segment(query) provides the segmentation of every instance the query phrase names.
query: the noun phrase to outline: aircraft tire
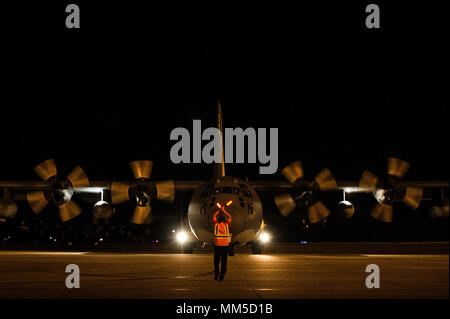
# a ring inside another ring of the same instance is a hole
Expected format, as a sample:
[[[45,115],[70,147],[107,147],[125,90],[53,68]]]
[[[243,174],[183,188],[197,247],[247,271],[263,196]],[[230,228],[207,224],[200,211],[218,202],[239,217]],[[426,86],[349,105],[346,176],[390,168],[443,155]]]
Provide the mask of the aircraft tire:
[[[234,247],[234,245],[230,245],[229,248],[228,255],[230,256],[234,256],[235,252]]]
[[[185,254],[192,254],[193,252],[193,245],[191,244],[187,244],[182,246],[182,253]]]
[[[251,247],[252,253],[255,254],[261,254],[262,250],[262,246],[259,244],[252,244]]]

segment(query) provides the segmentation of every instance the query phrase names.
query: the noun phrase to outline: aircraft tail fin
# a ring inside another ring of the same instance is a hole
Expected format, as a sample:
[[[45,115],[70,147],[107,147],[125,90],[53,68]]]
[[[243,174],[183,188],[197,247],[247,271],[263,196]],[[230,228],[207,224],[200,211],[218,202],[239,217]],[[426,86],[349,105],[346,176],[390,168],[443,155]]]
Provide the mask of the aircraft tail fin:
[[[221,147],[222,159],[221,163],[215,163],[214,166],[214,177],[221,177],[225,176],[225,167],[224,154],[223,133],[222,114],[222,110],[220,101],[218,102],[217,117],[217,127],[219,130],[221,134]]]

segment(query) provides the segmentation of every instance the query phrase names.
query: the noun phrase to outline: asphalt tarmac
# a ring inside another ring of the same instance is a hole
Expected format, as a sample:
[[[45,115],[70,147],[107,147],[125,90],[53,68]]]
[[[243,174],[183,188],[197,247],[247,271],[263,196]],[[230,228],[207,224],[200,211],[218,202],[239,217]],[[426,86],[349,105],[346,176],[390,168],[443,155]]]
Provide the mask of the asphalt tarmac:
[[[187,254],[152,252],[144,253],[113,252],[0,250],[0,299],[15,298],[171,298],[229,298],[233,299],[248,298],[343,299],[365,298],[370,299],[449,298],[449,251],[428,250],[421,253],[422,249],[412,250],[410,244],[403,254],[399,248],[393,253],[391,248],[373,250],[378,253],[355,253],[355,244],[347,246],[354,248],[345,253],[346,244],[340,244],[339,253],[332,253],[333,244],[329,243],[325,251],[286,252],[252,255],[246,250],[239,251],[228,260],[228,272],[223,282],[213,280],[213,256],[210,252]],[[80,288],[67,289],[66,284],[66,268],[67,264],[77,264],[80,270]],[[370,264],[377,264],[380,270],[380,288],[367,289],[366,284],[366,267]]]

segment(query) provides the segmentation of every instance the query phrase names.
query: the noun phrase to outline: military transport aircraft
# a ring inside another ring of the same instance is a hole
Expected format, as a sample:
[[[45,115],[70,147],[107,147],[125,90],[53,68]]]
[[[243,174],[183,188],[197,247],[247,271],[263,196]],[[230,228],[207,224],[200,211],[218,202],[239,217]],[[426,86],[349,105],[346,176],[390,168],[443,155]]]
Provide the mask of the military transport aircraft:
[[[326,168],[319,172],[313,181],[305,181],[301,161],[293,162],[280,171],[287,181],[248,181],[226,175],[224,163],[214,164],[214,177],[207,181],[150,181],[153,162],[146,160],[131,161],[130,166],[134,177],[134,181],[114,181],[102,182],[90,181],[82,168],[78,166],[65,178],[58,175],[57,168],[53,159],[46,160],[34,168],[35,172],[43,181],[14,182],[0,181],[0,188],[4,188],[4,198],[0,200],[0,217],[7,218],[13,217],[17,211],[15,200],[26,200],[37,215],[51,202],[58,207],[61,222],[66,222],[75,218],[83,211],[73,200],[74,194],[91,193],[101,194],[101,200],[96,202],[93,208],[93,213],[96,219],[109,219],[112,215],[112,206],[129,201],[134,201],[136,205],[130,221],[135,224],[145,224],[151,213],[151,205],[153,200],[173,202],[177,192],[189,191],[193,194],[189,204],[185,228],[191,232],[179,232],[177,237],[181,243],[186,241],[187,252],[192,252],[193,243],[213,244],[213,214],[220,210],[225,210],[232,215],[232,223],[230,229],[232,246],[250,244],[254,253],[261,253],[261,247],[269,238],[263,219],[263,207],[257,191],[272,191],[279,194],[275,196],[275,203],[282,215],[287,216],[297,209],[305,212],[305,219],[312,224],[317,223],[330,216],[330,210],[317,198],[320,192],[340,191],[372,193],[378,203],[371,212],[372,217],[387,223],[392,222],[394,203],[401,201],[412,209],[416,210],[422,200],[433,200],[435,204],[432,209],[434,217],[445,217],[449,215],[448,193],[448,181],[402,181],[409,167],[408,162],[395,158],[389,158],[387,162],[387,179],[381,179],[369,171],[364,171],[359,182],[336,182],[330,171]],[[344,199],[345,217],[350,218],[354,212],[353,205]],[[219,102],[218,109],[218,128],[222,133],[222,110]],[[230,255],[235,251],[230,249]]]

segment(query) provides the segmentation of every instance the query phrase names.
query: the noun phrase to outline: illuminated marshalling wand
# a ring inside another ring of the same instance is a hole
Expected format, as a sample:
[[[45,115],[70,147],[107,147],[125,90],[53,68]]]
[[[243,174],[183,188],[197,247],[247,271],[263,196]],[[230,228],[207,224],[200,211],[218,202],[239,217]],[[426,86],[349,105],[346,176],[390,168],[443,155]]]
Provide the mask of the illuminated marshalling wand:
[[[227,207],[231,205],[232,204],[232,200],[228,201],[224,206],[221,206],[219,202],[216,203],[216,206],[220,209],[226,213],[228,212],[225,211],[225,207]],[[217,212],[219,212],[218,210]]]

